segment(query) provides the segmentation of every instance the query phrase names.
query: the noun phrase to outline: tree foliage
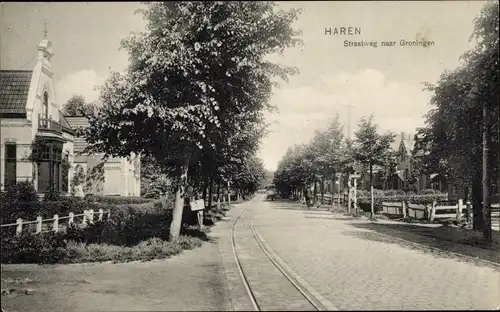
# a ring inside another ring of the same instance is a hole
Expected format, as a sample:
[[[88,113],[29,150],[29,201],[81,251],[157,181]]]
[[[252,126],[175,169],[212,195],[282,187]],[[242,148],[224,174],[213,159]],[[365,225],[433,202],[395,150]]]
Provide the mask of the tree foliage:
[[[153,159],[162,171],[170,176],[176,191],[176,211],[181,210],[185,188],[188,181],[200,183],[197,173],[206,176],[215,172],[218,177],[228,180],[233,176],[234,167],[250,159],[260,137],[264,110],[270,108],[269,100],[275,77],[285,79],[296,70],[269,62],[264,59],[267,54],[280,53],[286,48],[295,46],[301,41],[295,37],[299,34],[291,25],[299,15],[295,9],[287,12],[277,10],[272,2],[197,2],[172,2],[148,3],[142,12],[148,23],[145,32],[133,34],[121,43],[130,54],[130,65],[125,74],[113,73],[105,83],[100,95],[103,106],[91,120],[86,135],[89,142],[89,150],[102,152],[109,156],[128,156],[133,152]],[[177,237],[180,224],[179,213],[174,213],[171,237]]]
[[[95,104],[87,102],[87,100],[81,95],[74,95],[69,99],[67,103],[65,103],[63,107],[62,112],[64,116],[89,116],[94,114],[95,108]]]
[[[326,129],[317,131],[309,144],[297,145],[291,148],[289,148],[279,163],[274,176],[274,183],[282,195],[286,196],[290,196],[292,191],[299,191],[318,181],[318,179],[324,180],[325,179],[333,180],[335,173],[341,172],[345,164],[345,147],[343,135],[343,129],[339,122],[338,114],[331,122]]]
[[[373,166],[383,166],[390,162],[393,157],[391,148],[391,144],[394,140],[395,135],[393,133],[381,134],[377,133],[377,125],[373,123],[373,115],[362,118],[358,124],[359,128],[355,135],[355,139],[353,143],[353,159],[363,165],[363,167],[369,170],[370,178],[370,186],[372,185],[373,175]],[[361,172],[364,173],[365,169]]]
[[[426,161],[429,167],[444,173],[445,177],[453,184],[468,189],[470,186],[474,210],[474,224],[481,227],[482,220],[480,216],[482,196],[481,187],[482,157],[482,132],[486,130],[489,149],[488,172],[490,176],[488,183],[490,188],[498,190],[499,164],[498,160],[500,156],[499,146],[498,63],[499,51],[498,30],[499,17],[498,12],[498,2],[488,2],[475,20],[474,30],[470,40],[476,40],[476,46],[462,56],[462,64],[454,70],[444,72],[438,82],[434,85],[427,83],[426,89],[433,92],[431,103],[434,107],[426,117],[427,126],[422,132],[428,145],[429,156]],[[483,118],[483,106],[489,113]]]

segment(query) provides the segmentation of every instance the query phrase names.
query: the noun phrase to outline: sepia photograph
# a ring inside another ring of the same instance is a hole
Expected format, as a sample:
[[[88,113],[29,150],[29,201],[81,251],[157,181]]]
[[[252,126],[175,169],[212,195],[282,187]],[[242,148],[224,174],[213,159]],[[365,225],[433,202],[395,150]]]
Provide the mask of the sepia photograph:
[[[130,311],[211,311],[500,310],[500,181],[499,0],[437,1],[177,1],[155,2],[0,2],[0,170],[1,312]]]

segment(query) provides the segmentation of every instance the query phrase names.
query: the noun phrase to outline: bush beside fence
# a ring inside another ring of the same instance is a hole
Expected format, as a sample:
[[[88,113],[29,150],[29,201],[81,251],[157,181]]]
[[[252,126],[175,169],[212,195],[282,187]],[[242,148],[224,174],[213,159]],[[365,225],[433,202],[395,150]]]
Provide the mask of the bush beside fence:
[[[70,214],[55,218],[52,214],[50,218],[40,216],[30,219],[29,225],[23,221],[21,230],[16,236],[17,223],[2,227],[2,263],[64,263],[112,260],[121,261],[160,258],[176,254],[182,250],[200,246],[201,242],[208,239],[206,233],[194,226],[197,222],[196,213],[191,211],[186,204],[182,222],[181,235],[178,241],[174,242],[169,241],[169,230],[172,219],[173,201],[166,198],[163,202],[158,201],[143,203],[114,205],[107,203],[95,203],[81,200],[81,202],[97,209],[83,209],[86,213],[72,213],[73,223],[69,225]],[[223,207],[218,208],[215,201],[212,207],[206,210],[204,224],[211,225],[222,217],[227,208]],[[57,231],[54,223],[57,218]]]

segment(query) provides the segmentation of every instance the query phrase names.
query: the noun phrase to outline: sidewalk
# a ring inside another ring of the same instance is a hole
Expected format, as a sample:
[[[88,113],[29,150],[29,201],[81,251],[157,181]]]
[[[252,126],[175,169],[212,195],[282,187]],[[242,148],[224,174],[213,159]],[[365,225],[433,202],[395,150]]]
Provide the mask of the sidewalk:
[[[14,293],[7,295],[2,294],[2,308],[8,311],[26,312],[31,311],[150,311],[178,311],[185,310],[212,311],[227,311],[232,309],[229,290],[216,233],[228,222],[221,221],[213,227],[210,235],[214,240],[206,243],[200,248],[183,252],[179,255],[168,259],[145,262],[134,262],[117,264],[107,263],[44,266],[34,265],[1,265],[1,289],[17,289]],[[24,283],[15,282],[24,279]]]
[[[368,220],[362,210],[357,210],[364,216],[354,217],[345,215],[346,207],[342,206],[321,205],[320,210],[327,210],[336,215],[340,215],[347,220],[352,220],[354,226],[369,229],[379,233],[387,235],[414,243],[425,245],[445,251],[451,252],[486,261],[495,263],[500,266],[500,233],[497,231],[493,231],[493,242],[491,246],[485,246],[482,240],[482,233],[479,231],[474,231],[462,228],[450,226],[444,226],[440,224],[412,223],[381,218],[374,222]],[[318,210],[315,206],[312,210]],[[297,201],[295,204],[300,205]]]
[[[369,229],[379,233],[388,235],[414,243],[420,244],[439,249],[494,263],[500,266],[500,236],[498,232],[493,231],[493,242],[491,246],[485,246],[482,240],[482,233],[478,231],[474,231],[457,227],[445,226],[434,224],[426,224],[410,223],[388,220],[378,220],[374,222],[366,220],[357,220],[357,222],[352,224],[357,227]]]

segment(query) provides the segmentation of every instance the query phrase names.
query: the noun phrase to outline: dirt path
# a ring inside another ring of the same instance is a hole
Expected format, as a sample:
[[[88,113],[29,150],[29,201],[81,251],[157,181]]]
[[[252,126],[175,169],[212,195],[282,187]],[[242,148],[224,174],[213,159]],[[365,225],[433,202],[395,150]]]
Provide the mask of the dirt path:
[[[2,289],[14,288],[16,292],[6,295],[2,293],[2,308],[9,312],[14,311],[24,312],[33,311],[151,311],[184,310],[219,311],[232,309],[229,297],[229,293],[217,241],[215,238],[213,242],[208,242],[198,249],[187,251],[170,259],[116,264],[107,263],[46,266],[30,265],[2,265],[1,269]],[[30,278],[26,283],[19,283],[18,279]],[[29,289],[32,293],[27,295],[23,289]]]

